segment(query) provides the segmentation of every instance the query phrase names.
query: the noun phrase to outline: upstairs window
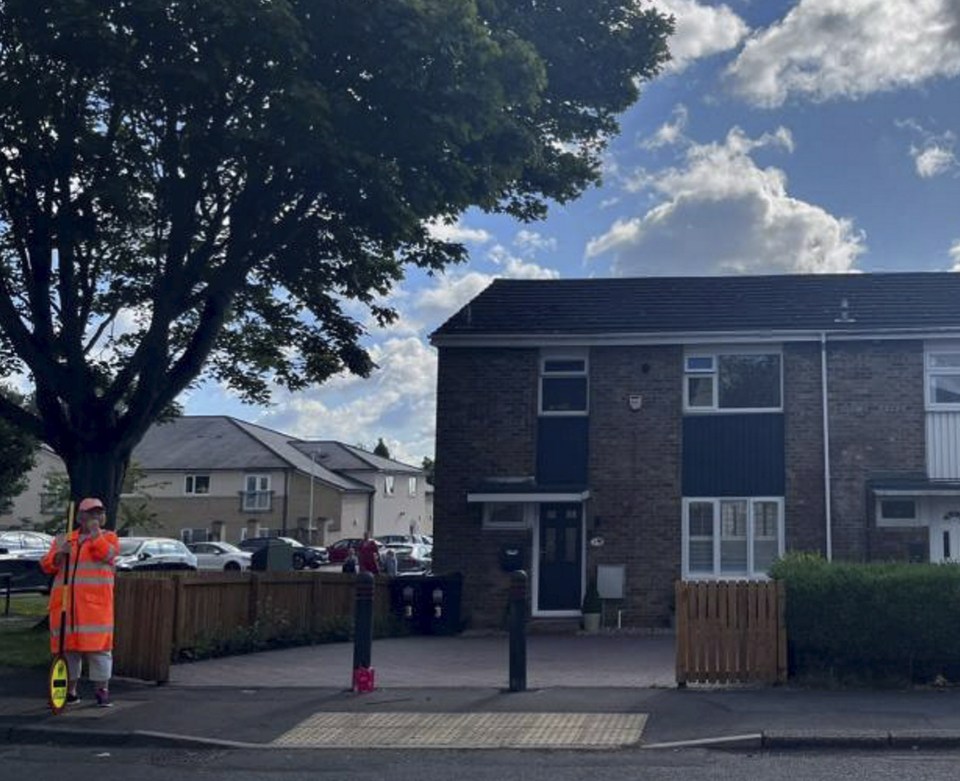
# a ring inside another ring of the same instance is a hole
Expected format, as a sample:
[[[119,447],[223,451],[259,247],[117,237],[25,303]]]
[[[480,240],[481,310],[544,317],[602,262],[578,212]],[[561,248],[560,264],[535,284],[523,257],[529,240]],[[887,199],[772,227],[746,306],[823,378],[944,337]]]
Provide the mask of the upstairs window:
[[[184,493],[188,495],[206,495],[210,493],[210,476],[202,474],[189,474],[185,476],[185,482]]]
[[[408,496],[413,497],[417,495],[417,477],[408,477]]]
[[[386,475],[384,478],[384,491],[385,495],[390,496],[394,495],[395,491],[395,477],[392,475]]]
[[[263,475],[249,474],[244,477],[244,490],[242,494],[242,510],[247,511],[266,511],[271,509],[272,503],[272,496],[270,475]]]
[[[691,412],[729,410],[742,411],[757,411],[778,410],[782,408],[782,362],[780,353],[760,352],[731,352],[698,352],[685,355],[684,394],[684,409]]]
[[[931,351],[926,354],[927,398],[927,407],[934,408],[960,410],[960,347],[950,350],[941,350]]]
[[[540,373],[540,415],[585,415],[588,411],[588,382],[587,361],[585,357],[550,356],[541,358]]]

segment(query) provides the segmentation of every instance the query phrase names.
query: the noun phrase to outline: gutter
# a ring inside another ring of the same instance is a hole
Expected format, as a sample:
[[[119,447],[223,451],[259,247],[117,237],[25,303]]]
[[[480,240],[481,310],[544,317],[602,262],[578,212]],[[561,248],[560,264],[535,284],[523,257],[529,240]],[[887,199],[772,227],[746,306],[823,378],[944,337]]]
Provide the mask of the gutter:
[[[827,335],[825,331],[820,333],[821,355],[821,378],[823,453],[824,475],[825,531],[825,551],[827,561],[832,561],[832,531],[830,443],[827,372]]]

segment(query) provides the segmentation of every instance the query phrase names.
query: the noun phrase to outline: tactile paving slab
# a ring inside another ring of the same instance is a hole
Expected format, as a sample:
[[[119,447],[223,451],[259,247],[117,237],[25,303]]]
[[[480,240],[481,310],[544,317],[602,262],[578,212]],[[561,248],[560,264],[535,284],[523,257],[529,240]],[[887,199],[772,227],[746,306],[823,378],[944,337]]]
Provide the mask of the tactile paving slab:
[[[372,748],[513,749],[611,748],[636,745],[640,741],[648,714],[560,713],[367,713],[322,712],[313,715],[274,741],[274,746],[312,748]]]

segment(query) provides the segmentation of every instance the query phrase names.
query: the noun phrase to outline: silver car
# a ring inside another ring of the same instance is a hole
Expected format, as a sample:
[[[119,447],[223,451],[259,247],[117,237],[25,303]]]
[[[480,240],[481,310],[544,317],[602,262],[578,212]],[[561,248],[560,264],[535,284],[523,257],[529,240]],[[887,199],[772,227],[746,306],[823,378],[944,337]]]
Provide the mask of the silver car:
[[[250,569],[252,554],[228,543],[216,541],[190,543],[186,546],[196,556],[199,569],[204,570],[210,570],[237,571]]]

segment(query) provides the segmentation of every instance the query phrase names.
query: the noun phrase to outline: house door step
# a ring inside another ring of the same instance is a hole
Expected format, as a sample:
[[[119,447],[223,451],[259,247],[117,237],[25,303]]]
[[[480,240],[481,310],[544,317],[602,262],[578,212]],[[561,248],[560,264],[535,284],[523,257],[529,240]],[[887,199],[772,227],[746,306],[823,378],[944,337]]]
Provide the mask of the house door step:
[[[529,634],[574,634],[581,629],[581,617],[546,618],[540,618],[534,617],[529,620],[528,627]]]

